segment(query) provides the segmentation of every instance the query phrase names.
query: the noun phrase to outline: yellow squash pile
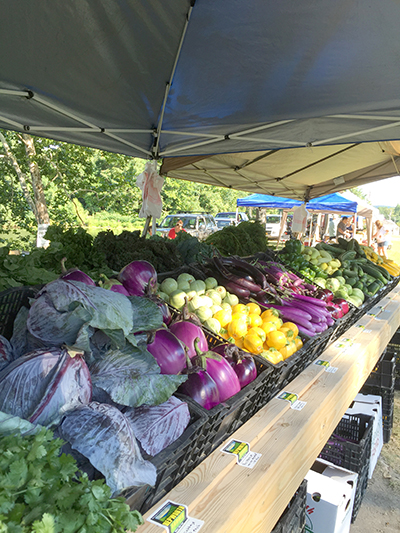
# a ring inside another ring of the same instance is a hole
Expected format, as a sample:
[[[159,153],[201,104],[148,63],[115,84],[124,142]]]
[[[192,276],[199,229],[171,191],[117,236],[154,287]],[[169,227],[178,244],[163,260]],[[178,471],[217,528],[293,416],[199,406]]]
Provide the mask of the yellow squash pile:
[[[254,303],[250,303],[246,305],[240,303],[231,307],[231,310],[225,309],[216,313],[213,317],[219,321],[221,325],[220,335],[233,342],[240,348],[253,354],[257,354],[264,357],[274,364],[276,364],[286,359],[303,346],[296,324],[289,322],[284,323],[279,317],[279,313],[274,309],[268,309],[263,312],[258,304]]]

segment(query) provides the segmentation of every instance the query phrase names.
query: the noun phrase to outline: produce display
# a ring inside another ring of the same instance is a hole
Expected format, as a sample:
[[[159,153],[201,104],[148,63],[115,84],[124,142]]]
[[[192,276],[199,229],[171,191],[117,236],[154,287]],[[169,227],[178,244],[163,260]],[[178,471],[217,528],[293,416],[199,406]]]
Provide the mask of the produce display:
[[[339,237],[337,244],[318,243],[315,248],[305,247],[298,241],[297,248],[301,253],[301,257],[296,257],[288,252],[291,246],[288,240],[280,256],[283,261],[294,268],[321,288],[328,289],[333,293],[336,299],[345,300],[357,307],[361,306],[365,299],[373,296],[396,276],[400,275],[400,268],[393,262],[389,260],[379,260],[379,256],[368,247],[361,245],[354,239],[346,240]]]
[[[190,399],[208,411],[238,394],[258,377],[257,365],[263,358],[279,368],[312,338],[324,332],[349,311],[349,303],[359,307],[400,274],[400,267],[353,241],[339,240],[338,244],[319,243],[315,248],[303,247],[299,241],[288,240],[277,262],[262,246],[257,225],[252,225],[254,241],[240,247],[230,231],[227,242],[248,253],[255,241],[260,248],[253,256],[245,258],[232,254],[227,257],[216,252],[214,243],[201,247],[190,237],[179,241],[187,256],[198,260],[182,273],[158,276],[156,266],[143,255],[121,266],[119,271],[99,266],[93,279],[90,270],[78,267],[66,270],[62,247],[54,246],[41,265],[56,258],[61,268],[57,275],[35,264],[35,255],[28,256],[32,270],[47,281],[28,308],[22,307],[17,314],[11,339],[0,337],[0,439],[9,423],[30,435],[39,430],[63,439],[62,451],[74,457],[82,475],[82,484],[95,483],[101,488],[104,508],[108,506],[106,500],[119,495],[129,487],[156,486],[157,472],[151,459],[182,436],[191,422]],[[62,520],[38,504],[38,512],[29,514],[29,523]],[[141,520],[140,514],[125,517],[126,509],[114,509],[133,530]],[[211,333],[222,338],[219,345],[209,345]],[[81,234],[87,252],[93,253],[93,244]],[[4,253],[3,264],[17,264]],[[304,278],[287,269],[289,263]],[[102,531],[99,518],[93,531]],[[103,258],[98,248],[93,257]],[[98,482],[89,481],[97,476],[104,478]],[[20,513],[29,513],[22,505]],[[0,452],[0,464],[5,464]]]

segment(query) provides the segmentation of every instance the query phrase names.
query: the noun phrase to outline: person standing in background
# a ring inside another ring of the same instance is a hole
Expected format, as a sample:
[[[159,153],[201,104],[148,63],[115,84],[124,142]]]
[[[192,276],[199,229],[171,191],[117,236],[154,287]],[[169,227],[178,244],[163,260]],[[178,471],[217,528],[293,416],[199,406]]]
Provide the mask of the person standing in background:
[[[340,237],[346,239],[348,238],[347,230],[348,222],[348,218],[350,217],[344,216],[343,216],[339,222],[337,228],[337,234],[336,232],[337,237]]]
[[[389,243],[389,239],[390,233],[389,229],[385,227],[382,221],[378,220],[375,223],[377,230],[373,237],[377,242],[377,250],[378,254],[386,258],[386,254]]]
[[[168,233],[167,237],[170,239],[175,239],[177,235],[180,231],[185,231],[183,228],[183,222],[182,220],[178,220],[176,224]]]

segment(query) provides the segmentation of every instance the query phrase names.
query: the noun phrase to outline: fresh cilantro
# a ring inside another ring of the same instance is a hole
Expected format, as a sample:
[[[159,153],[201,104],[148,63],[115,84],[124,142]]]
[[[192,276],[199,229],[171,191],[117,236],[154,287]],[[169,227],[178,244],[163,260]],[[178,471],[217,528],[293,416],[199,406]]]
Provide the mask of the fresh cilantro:
[[[111,490],[102,480],[90,481],[86,474],[80,473],[73,458],[64,454],[60,455],[61,440],[54,439],[51,431],[44,429],[35,435],[23,436],[19,434],[0,437],[0,533],[117,533],[129,530],[134,532],[144,520],[138,511],[131,511],[123,498],[111,498]]]

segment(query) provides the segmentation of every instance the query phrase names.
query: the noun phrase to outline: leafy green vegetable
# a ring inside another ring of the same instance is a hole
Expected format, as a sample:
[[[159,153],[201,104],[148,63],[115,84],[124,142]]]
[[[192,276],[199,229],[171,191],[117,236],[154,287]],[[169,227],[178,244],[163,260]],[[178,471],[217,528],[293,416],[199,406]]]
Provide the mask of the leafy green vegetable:
[[[237,226],[227,226],[217,232],[212,234],[206,238],[205,243],[216,247],[221,254],[225,256],[235,255],[244,256],[251,255],[258,252],[264,252],[267,248],[267,241],[265,229],[261,223],[257,221],[253,222],[247,221],[241,223]]]
[[[117,236],[110,230],[99,233],[94,240],[93,245],[94,252],[103,253],[105,257],[105,262],[108,266],[116,271],[120,271],[123,267],[131,262],[139,259],[148,261],[153,265],[157,272],[164,272],[173,270],[182,265],[182,259],[173,241],[161,237],[156,235],[146,239],[141,237],[140,231],[124,231]]]
[[[212,257],[214,249],[211,245],[200,241],[195,237],[185,232],[181,231],[177,235],[174,241],[173,241],[176,246],[178,251],[182,258],[184,263],[188,264],[193,263],[200,262],[204,261],[204,258],[208,258]]]
[[[139,512],[130,510],[122,497],[111,499],[111,490],[102,480],[90,481],[86,474],[79,473],[74,459],[64,454],[60,455],[61,440],[54,439],[51,431],[43,429],[37,434],[26,436],[16,434],[0,438],[0,531],[18,533],[102,533],[123,532],[129,530],[134,531],[144,522]]]

